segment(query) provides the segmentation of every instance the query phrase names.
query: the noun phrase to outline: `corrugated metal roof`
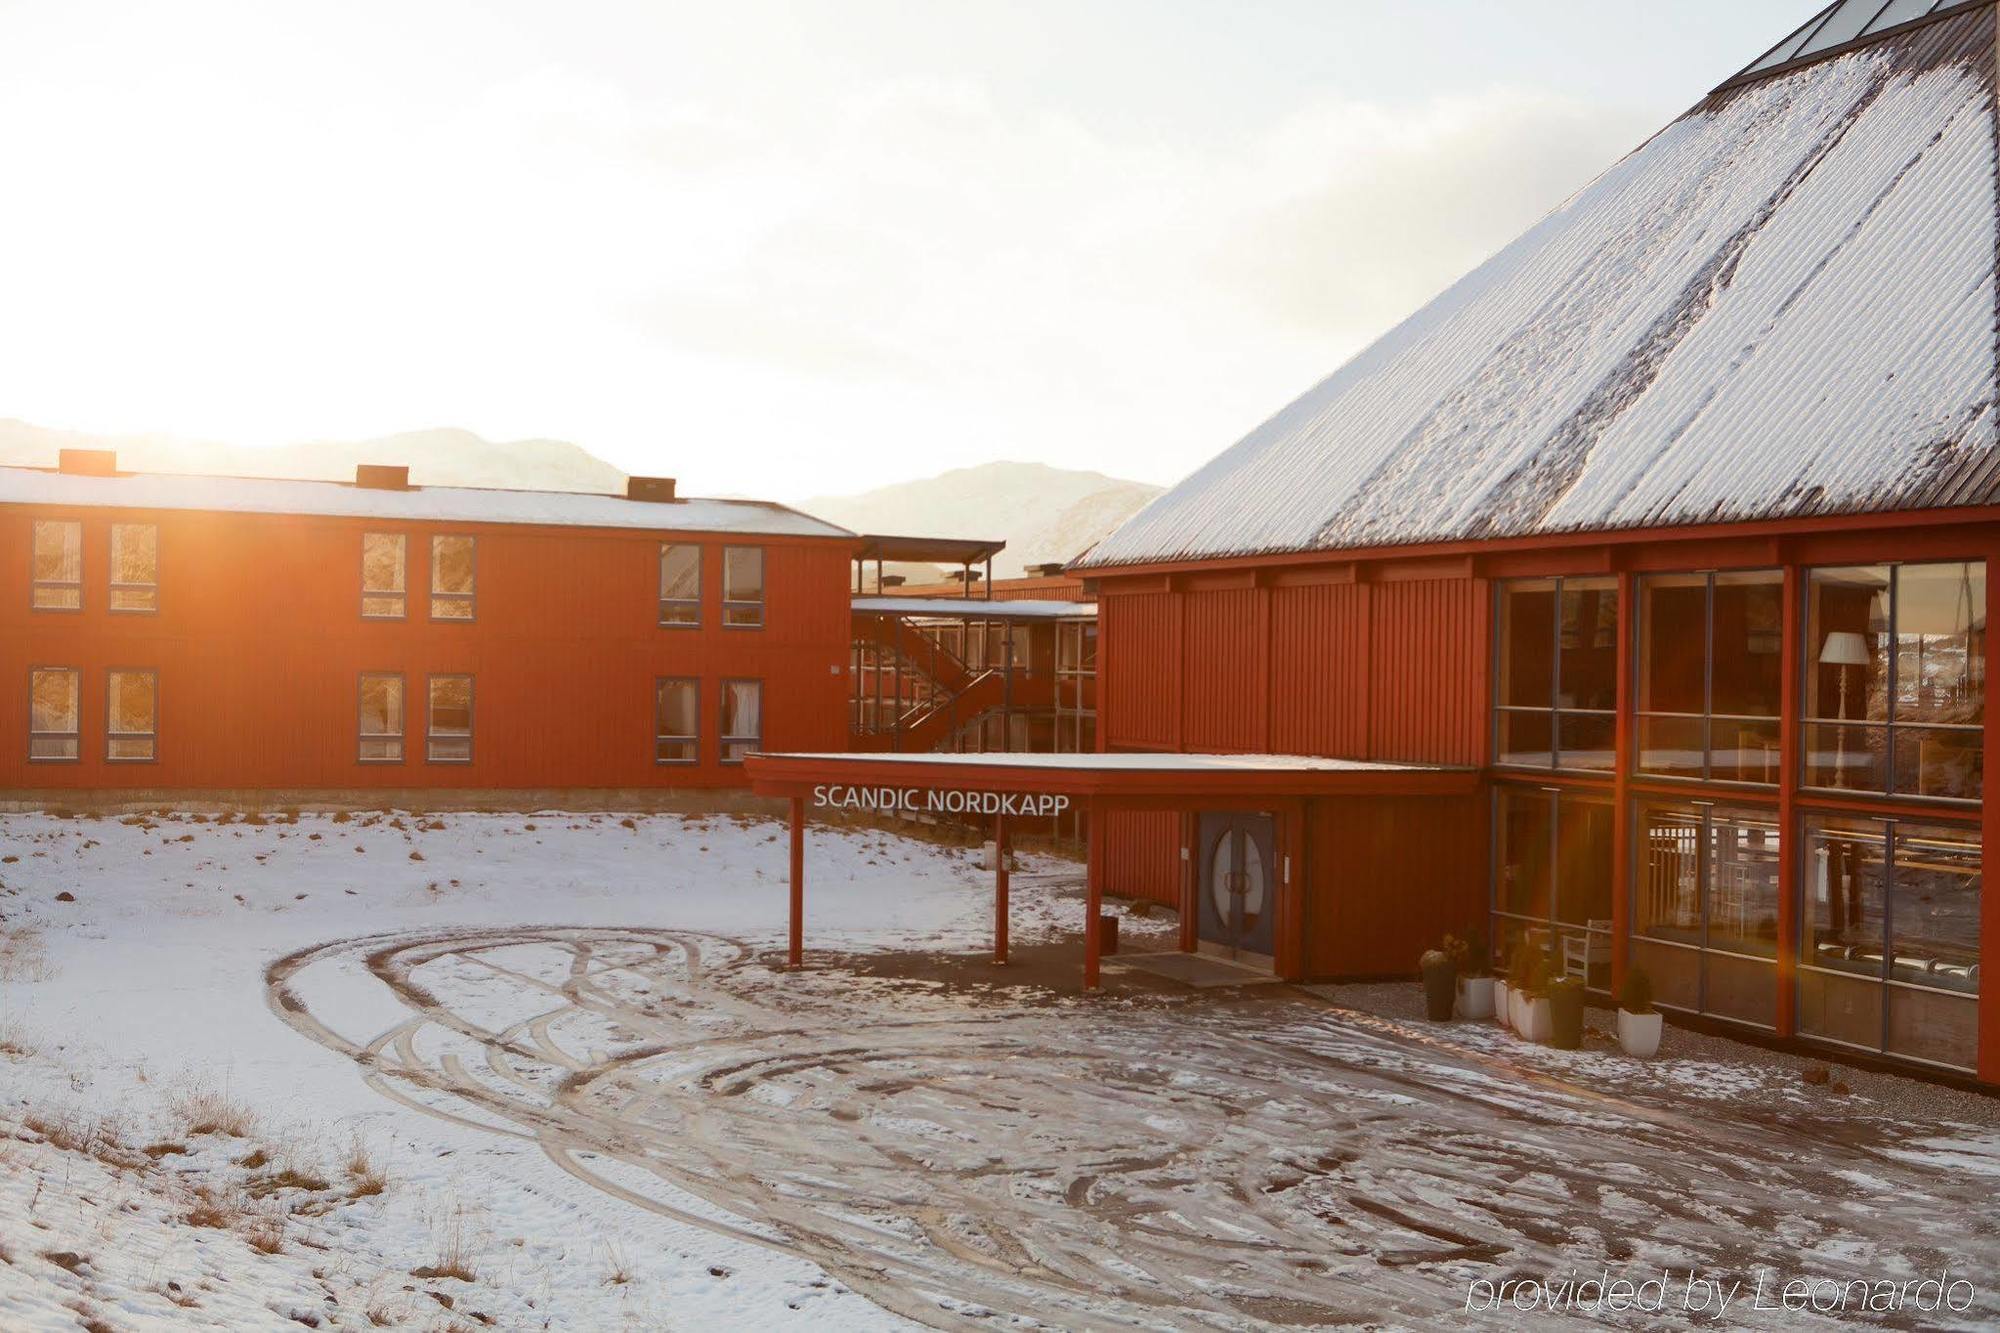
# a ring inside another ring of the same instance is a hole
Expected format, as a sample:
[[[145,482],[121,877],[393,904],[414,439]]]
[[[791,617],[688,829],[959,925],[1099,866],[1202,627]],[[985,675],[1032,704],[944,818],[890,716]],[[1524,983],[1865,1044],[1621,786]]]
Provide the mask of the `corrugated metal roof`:
[[[851,611],[867,614],[912,617],[932,616],[1000,620],[1094,619],[1098,611],[1095,602],[1019,599],[938,598],[904,596],[858,596],[851,599]]]
[[[381,490],[338,482],[171,474],[130,474],[104,477],[0,466],[0,504],[210,511],[376,518],[388,521],[440,521],[842,538],[855,536],[845,529],[782,506],[757,501],[693,498],[662,502],[580,493],[431,486]]]
[[[1708,98],[1467,277],[1118,529],[1078,563],[1085,568],[1259,554],[1987,503],[2000,499],[2000,450],[1996,450],[1994,16],[1990,6]]]

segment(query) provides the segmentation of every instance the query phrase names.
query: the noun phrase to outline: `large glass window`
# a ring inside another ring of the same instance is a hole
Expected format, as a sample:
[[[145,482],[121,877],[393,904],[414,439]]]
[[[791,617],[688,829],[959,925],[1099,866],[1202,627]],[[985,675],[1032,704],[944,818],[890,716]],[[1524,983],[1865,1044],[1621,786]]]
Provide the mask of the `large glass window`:
[[[1615,756],[1617,656],[1617,580],[1610,578],[1561,578],[1500,583],[1497,610],[1498,663],[1495,752],[1500,764],[1588,771],[1609,770]]]
[[[1985,566],[1978,561],[1946,564],[1823,568],[1810,573],[1805,781],[1808,786],[1948,799],[1977,800],[1983,785],[1983,704],[1985,663]]]
[[[721,762],[736,763],[760,748],[762,740],[761,699],[761,680],[727,680],[722,685],[721,729]]]
[[[464,763],[471,761],[473,746],[473,676],[459,674],[430,676],[428,685],[427,759],[435,763]]]
[[[80,755],[80,671],[73,668],[36,668],[30,672],[30,726],[28,758],[32,761],[76,761]]]
[[[158,527],[151,524],[121,524],[113,524],[110,531],[110,560],[111,568],[108,605],[112,612],[149,613],[158,610]]]
[[[358,701],[358,760],[364,763],[400,763],[404,760],[405,728],[405,680],[400,673],[371,672],[360,675]]]
[[[1639,582],[1638,713],[1638,768],[1643,773],[1775,785],[1778,779],[1782,662],[1783,575],[1779,570],[1643,576]]]
[[[662,764],[694,764],[699,758],[699,681],[693,678],[659,678],[656,683],[656,762]]]
[[[764,553],[763,547],[724,547],[723,624],[728,627],[758,627],[763,625],[765,608]]]
[[[437,620],[468,621],[475,619],[476,541],[471,535],[432,535],[430,577],[431,581],[430,616]]]
[[[1799,1032],[1874,1051],[1968,1069],[1976,1067],[1982,865],[1980,832],[1972,828],[1883,819],[1816,816],[1807,818],[1803,925],[1798,987]]]
[[[82,606],[82,524],[76,521],[36,520],[33,527],[31,607],[37,610],[79,611]]]
[[[1609,988],[1612,895],[1614,890],[1613,805],[1605,799],[1535,788],[1502,786],[1496,789],[1497,860],[1493,887],[1494,937],[1503,961],[1521,937],[1548,951],[1556,973],[1577,976],[1595,989]]]
[[[1704,803],[1673,804],[1647,803],[1639,811],[1639,849],[1631,910],[1632,962],[1648,972],[1663,1005],[1769,1026],[1775,1023],[1777,927],[1782,836],[1773,812],[1717,808]]]
[[[154,671],[121,669],[107,672],[107,760],[117,762],[147,762],[157,759],[157,675]]]
[[[659,624],[671,627],[698,627],[701,622],[702,551],[699,545],[663,543],[660,548],[660,591]]]
[[[365,533],[362,539],[362,616],[369,618],[403,618],[406,613],[406,538],[403,534]]]

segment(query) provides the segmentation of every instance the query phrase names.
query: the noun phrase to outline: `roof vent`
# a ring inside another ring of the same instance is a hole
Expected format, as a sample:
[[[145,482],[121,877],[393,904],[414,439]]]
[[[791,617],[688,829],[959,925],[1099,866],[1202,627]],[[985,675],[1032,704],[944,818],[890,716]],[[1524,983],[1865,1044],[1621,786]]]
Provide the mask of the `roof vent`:
[[[1027,566],[1027,573],[1032,577],[1051,578],[1062,576],[1066,568],[1065,562],[1047,562]]]
[[[399,465],[357,464],[355,472],[355,486],[363,488],[393,490],[405,490],[409,488],[408,466]]]
[[[631,476],[627,478],[626,498],[637,501],[660,502],[672,502],[676,500],[676,481],[672,478],[643,476]]]
[[[983,576],[980,570],[960,569],[962,570],[950,571],[948,577],[950,582],[960,582],[969,587],[979,582]]]
[[[66,474],[109,477],[116,475],[116,453],[112,450],[64,448],[59,451],[59,472]]]
[[[878,588],[884,589],[903,586],[906,582],[906,576],[897,574],[883,574],[878,581]]]

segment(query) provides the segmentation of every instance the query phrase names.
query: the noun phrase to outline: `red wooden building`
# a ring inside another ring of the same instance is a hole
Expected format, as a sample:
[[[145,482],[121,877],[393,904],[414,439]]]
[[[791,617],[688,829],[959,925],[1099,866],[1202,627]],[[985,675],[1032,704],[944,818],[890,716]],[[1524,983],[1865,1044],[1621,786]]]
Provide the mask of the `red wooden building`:
[[[1523,936],[1601,993],[1643,966],[1671,1011],[1773,1036],[2000,1080],[2000,987],[1982,975],[2000,956],[2000,913],[1983,911],[1984,759],[1994,745],[1987,564],[2000,555],[2000,443],[1996,443],[1996,6],[1842,0],[1723,85],[1519,239],[1127,523],[1074,566],[1100,593],[1100,735],[1108,750],[1291,753],[1475,768],[1479,791],[1463,799],[1322,801],[1311,818],[1297,969],[1303,975],[1407,974],[1442,931],[1487,927],[1500,957]],[[1204,899],[1241,871],[1193,818],[1168,813],[1108,815],[1104,859],[1109,889],[1182,902],[1189,860]]]
[[[667,479],[634,478],[626,497],[409,486],[403,468],[361,468],[355,484],[117,473],[110,454],[70,450],[59,470],[0,468],[0,685],[18,702],[0,710],[0,783],[14,800],[62,803],[66,793],[221,794],[273,802],[353,795],[375,800],[647,800],[664,788],[741,787],[741,756],[758,747],[836,748],[847,743],[850,532],[771,503],[681,498]]]

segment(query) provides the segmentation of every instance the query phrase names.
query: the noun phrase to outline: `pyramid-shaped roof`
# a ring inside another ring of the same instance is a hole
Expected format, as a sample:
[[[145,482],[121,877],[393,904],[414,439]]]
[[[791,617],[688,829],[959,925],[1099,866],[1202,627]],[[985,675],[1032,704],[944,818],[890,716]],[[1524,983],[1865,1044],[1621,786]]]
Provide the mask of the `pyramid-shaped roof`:
[[[1388,334],[1124,524],[1080,561],[1091,567],[1787,517],[1979,505],[2000,502],[2000,440],[1996,440],[1996,157],[1994,5],[1840,0]]]

